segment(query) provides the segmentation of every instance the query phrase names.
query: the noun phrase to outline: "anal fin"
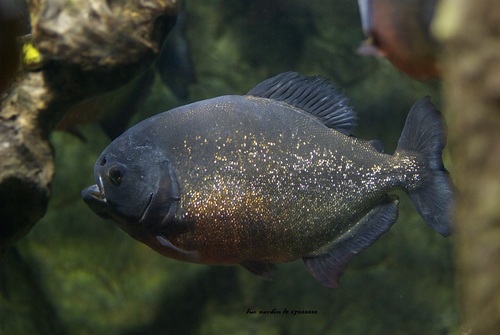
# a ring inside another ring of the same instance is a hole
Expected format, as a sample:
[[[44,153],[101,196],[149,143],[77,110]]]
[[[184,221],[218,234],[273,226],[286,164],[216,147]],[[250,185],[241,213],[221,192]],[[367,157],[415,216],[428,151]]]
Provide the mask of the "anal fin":
[[[250,272],[259,276],[265,280],[268,281],[272,281],[275,268],[275,264],[263,261],[245,261],[241,263],[240,264],[240,265]]]
[[[371,245],[396,222],[398,215],[398,198],[395,196],[386,196],[379,205],[374,208],[349,230],[336,240],[334,242],[328,252],[317,256],[307,256],[303,258],[305,264],[312,276],[326,287],[337,288],[339,284],[339,280],[341,275],[354,256]]]

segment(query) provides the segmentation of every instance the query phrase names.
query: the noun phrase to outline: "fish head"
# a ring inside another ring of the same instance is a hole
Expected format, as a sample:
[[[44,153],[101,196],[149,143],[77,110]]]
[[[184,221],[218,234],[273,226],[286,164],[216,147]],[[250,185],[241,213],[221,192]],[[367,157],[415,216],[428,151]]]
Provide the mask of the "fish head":
[[[119,227],[126,231],[134,238],[139,238],[143,236],[160,232],[173,219],[180,196],[179,186],[170,161],[163,152],[150,143],[137,143],[126,136],[117,139],[106,148],[97,160],[94,166],[94,175],[96,184],[85,188],[82,192],[82,198],[93,211],[102,218],[111,219],[117,223]]]

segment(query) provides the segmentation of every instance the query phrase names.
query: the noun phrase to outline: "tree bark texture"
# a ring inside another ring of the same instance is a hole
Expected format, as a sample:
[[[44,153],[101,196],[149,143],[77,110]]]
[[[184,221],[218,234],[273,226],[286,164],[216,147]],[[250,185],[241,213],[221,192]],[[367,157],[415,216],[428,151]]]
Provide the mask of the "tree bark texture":
[[[177,0],[28,0],[31,22],[33,43],[42,57],[35,70],[21,71],[0,102],[0,251],[19,240],[45,212],[50,194],[50,186],[54,172],[53,152],[49,142],[49,134],[70,109],[83,101],[118,88],[145,70],[154,60],[166,35],[173,25],[178,8]]]
[[[500,330],[500,3],[495,0],[458,1],[454,0],[442,1],[436,32],[444,42],[445,48],[443,58],[445,86],[445,97],[449,130],[449,140],[454,166],[453,170],[459,195],[456,211],[456,253],[464,321],[464,329],[467,334],[490,335],[498,334]]]

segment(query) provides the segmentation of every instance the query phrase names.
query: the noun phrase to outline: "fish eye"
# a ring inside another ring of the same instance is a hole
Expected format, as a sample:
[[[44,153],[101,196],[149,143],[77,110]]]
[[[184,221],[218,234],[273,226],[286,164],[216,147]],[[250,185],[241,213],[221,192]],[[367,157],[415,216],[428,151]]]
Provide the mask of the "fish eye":
[[[100,162],[100,166],[104,166],[106,163],[106,157],[103,157]]]
[[[119,186],[121,183],[123,179],[124,175],[124,170],[122,167],[116,166],[112,166],[108,171],[108,175],[111,181],[115,186]]]

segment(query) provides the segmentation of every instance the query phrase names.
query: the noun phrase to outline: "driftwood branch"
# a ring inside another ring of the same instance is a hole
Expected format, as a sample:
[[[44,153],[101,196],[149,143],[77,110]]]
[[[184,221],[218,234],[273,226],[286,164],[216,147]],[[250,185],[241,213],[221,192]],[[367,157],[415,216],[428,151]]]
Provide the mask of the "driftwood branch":
[[[436,25],[436,31],[445,43],[445,54],[443,58],[444,70],[446,104],[449,128],[449,141],[453,156],[454,170],[459,196],[456,212],[456,250],[462,306],[465,318],[464,329],[466,334],[498,334],[500,327],[500,174],[500,55],[500,6],[496,0],[459,1],[447,0],[442,2],[442,9]]]
[[[46,211],[54,170],[53,153],[48,138],[52,130],[71,108],[84,100],[113,90],[126,83],[146,69],[154,60],[166,35],[174,24],[178,6],[175,0],[29,0],[33,43],[42,57],[35,71],[22,71],[0,105],[0,250],[19,240]]]

